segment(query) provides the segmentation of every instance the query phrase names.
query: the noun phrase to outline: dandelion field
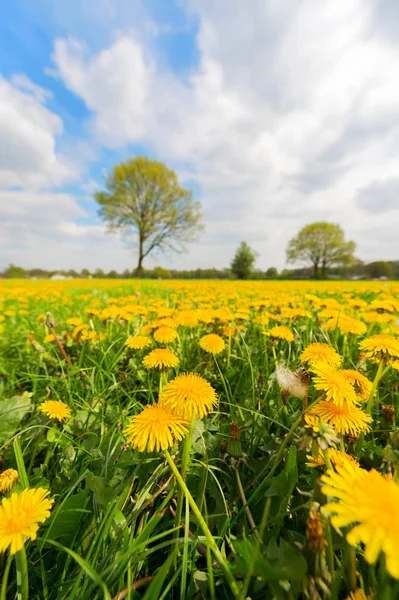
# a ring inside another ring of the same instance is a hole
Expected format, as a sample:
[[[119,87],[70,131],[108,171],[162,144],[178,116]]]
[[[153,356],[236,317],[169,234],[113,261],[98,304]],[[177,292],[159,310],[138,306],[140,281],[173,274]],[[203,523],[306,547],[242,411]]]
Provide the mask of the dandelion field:
[[[397,429],[399,377],[399,284],[384,282],[214,282],[76,280],[61,282],[0,282],[0,598],[112,600],[211,599],[399,599],[399,433]]]

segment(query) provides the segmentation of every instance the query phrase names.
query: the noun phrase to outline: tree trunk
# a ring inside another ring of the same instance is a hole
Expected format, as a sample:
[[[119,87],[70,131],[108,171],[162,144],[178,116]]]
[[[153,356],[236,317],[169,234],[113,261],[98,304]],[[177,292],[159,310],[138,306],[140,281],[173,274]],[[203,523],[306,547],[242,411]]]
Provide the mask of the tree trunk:
[[[139,245],[139,256],[138,263],[137,267],[135,271],[135,275],[137,278],[141,278],[143,274],[143,267],[142,265],[144,257],[143,256],[143,242],[140,236]]]
[[[319,279],[319,266],[317,262],[316,261],[313,265],[314,269],[314,275],[315,279]]]
[[[141,278],[143,274],[143,268],[142,264],[143,260],[142,256],[140,254],[138,264],[135,271],[135,275],[137,278]]]

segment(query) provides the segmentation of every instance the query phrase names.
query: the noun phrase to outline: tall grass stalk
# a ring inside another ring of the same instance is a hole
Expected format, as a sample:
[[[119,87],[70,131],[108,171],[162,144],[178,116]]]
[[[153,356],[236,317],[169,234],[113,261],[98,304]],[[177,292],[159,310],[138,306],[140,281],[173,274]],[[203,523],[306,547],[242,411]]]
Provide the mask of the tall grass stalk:
[[[224,573],[234,598],[239,600],[240,596],[240,591],[233,575],[227,561],[220,551],[203,517],[198,508],[196,503],[191,494],[185,482],[182,478],[175,464],[168,451],[166,449],[164,453],[168,463],[179,485],[186,496],[199,525],[202,530],[209,545],[213,553]]]

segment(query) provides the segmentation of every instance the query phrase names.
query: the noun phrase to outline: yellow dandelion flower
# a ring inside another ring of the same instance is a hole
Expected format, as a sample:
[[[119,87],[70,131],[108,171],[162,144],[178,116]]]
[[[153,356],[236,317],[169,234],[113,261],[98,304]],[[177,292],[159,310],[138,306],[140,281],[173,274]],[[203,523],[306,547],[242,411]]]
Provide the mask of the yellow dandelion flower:
[[[54,501],[48,498],[49,491],[42,488],[35,489],[25,489],[19,494],[13,493],[10,498],[3,498],[0,508],[0,552],[4,552],[9,546],[11,555],[22,549],[25,540],[29,538],[34,540],[39,527],[39,523],[43,523],[50,515],[50,510]]]
[[[178,334],[174,328],[167,326],[164,326],[157,328],[153,335],[154,338],[157,342],[165,344],[170,343],[176,340]]]
[[[372,594],[366,595],[364,591],[360,588],[357,588],[354,593],[353,591],[346,599],[347,600],[373,600],[374,596],[373,592]]]
[[[349,434],[355,437],[361,433],[370,431],[370,427],[368,423],[372,421],[372,417],[354,405],[350,405],[346,402],[340,405],[330,401],[322,401],[313,406],[312,413],[318,417],[327,424],[333,427],[336,433],[341,434]]]
[[[160,394],[160,403],[166,406],[177,414],[188,420],[199,418],[203,418],[217,403],[217,397],[215,392],[211,385],[204,379],[200,376],[194,373],[188,373],[179,375],[165,386]]]
[[[383,359],[399,359],[399,340],[393,336],[388,334],[380,334],[368,337],[359,344],[359,348],[366,354],[366,358],[379,361]]]
[[[399,555],[397,547],[399,536],[399,485],[391,479],[374,470],[369,471],[346,464],[337,467],[337,472],[328,471],[321,477],[323,484],[322,490],[325,495],[339,499],[341,502],[331,502],[324,507],[326,511],[333,515],[331,521],[334,527],[339,528],[354,525],[346,539],[350,545],[355,546],[361,543],[365,545],[364,557],[368,563],[374,564],[382,551],[385,555],[386,567],[392,577],[399,579]]]
[[[366,595],[364,591],[360,588],[357,588],[354,593],[353,591],[346,599],[347,600],[373,600],[374,596],[373,592],[372,594]]]
[[[44,342],[54,342],[56,338],[54,334],[47,334],[44,338]]]
[[[71,413],[70,409],[63,401],[59,401],[48,400],[39,405],[38,410],[47,415],[51,419],[55,419],[61,421],[70,417]]]
[[[330,461],[333,466],[339,466],[343,464],[348,463],[354,466],[358,466],[358,462],[351,456],[346,453],[339,450],[332,448],[330,448],[327,450]],[[307,455],[309,462],[306,463],[307,466],[312,468],[317,467],[325,467],[325,460],[324,455],[321,449],[319,447],[319,453],[317,458],[315,458],[311,455]]]
[[[92,330],[89,331],[85,330],[86,331],[82,331],[80,335],[80,341],[87,341],[99,339],[100,337],[97,333],[96,331]]]
[[[151,342],[151,338],[148,336],[143,335],[140,335],[136,336],[132,336],[127,339],[124,345],[125,347],[135,349],[142,349],[149,345]]]
[[[159,326],[162,327],[164,326],[173,328],[177,328],[179,324],[178,325],[178,321],[175,318],[171,317],[164,317],[166,318],[159,319]]]
[[[319,432],[319,417],[313,413],[309,413],[304,414],[305,427],[307,427],[317,433]]]
[[[225,343],[223,339],[219,335],[215,334],[207,334],[202,337],[199,342],[200,347],[207,352],[215,354],[218,354],[223,351],[225,347]]]
[[[180,326],[191,327],[196,327],[199,321],[198,316],[195,310],[188,309],[184,310],[181,310],[176,316],[177,321]]]
[[[67,319],[66,323],[70,325],[77,326],[82,324],[82,319],[79,317],[72,317],[68,319]]]
[[[152,331],[154,328],[152,324],[147,324],[143,326],[140,332],[140,335],[144,336],[148,336]]]
[[[0,492],[4,493],[5,492],[9,491],[14,485],[18,479],[18,473],[16,470],[12,469],[8,469],[0,473]]]
[[[365,323],[357,319],[350,317],[346,315],[339,314],[329,319],[324,325],[323,328],[327,330],[333,330],[337,328],[342,334],[347,333],[357,335],[363,335],[367,331],[367,327]]]
[[[390,314],[386,313],[382,314],[376,311],[367,311],[360,314],[362,318],[366,323],[373,324],[377,323],[384,324],[393,323],[396,319],[395,315]]]
[[[348,317],[341,320],[338,325],[340,332],[344,334],[347,333],[355,335],[362,335],[366,333],[367,329],[366,324],[358,319]]]
[[[277,326],[273,327],[267,331],[264,331],[265,335],[272,337],[270,338],[278,339],[287,340],[285,341],[291,342],[295,340],[294,335],[291,330],[287,327],[283,325],[281,326]]]
[[[124,433],[129,443],[140,452],[158,450],[165,450],[172,446],[175,442],[184,438],[188,431],[188,422],[174,413],[166,406],[158,403],[146,406],[138,415],[133,418],[129,426],[125,429]]]
[[[73,333],[72,332],[72,337],[74,340],[78,338],[82,333],[84,331],[90,328],[88,324],[80,324],[75,327]]]
[[[378,299],[376,299],[371,302],[370,307],[370,308],[379,312],[395,312],[395,307],[391,302]]]
[[[367,400],[369,398],[372,388],[372,382],[366,377],[362,374],[355,370],[349,369],[344,370],[339,371],[349,382],[354,388],[356,394],[359,399],[363,401]]]
[[[354,388],[342,372],[329,367],[324,364],[321,364],[313,367],[316,376],[313,379],[314,386],[318,390],[324,392],[325,396],[325,399],[333,402],[338,405],[341,405],[346,402],[352,405],[358,403],[358,401]]]
[[[237,331],[236,327],[235,327],[231,325],[226,325],[223,329],[223,334],[227,337],[229,337],[233,336],[236,332]]]
[[[234,316],[234,320],[248,320],[250,315],[249,311],[241,310],[239,311],[237,311]]]
[[[162,369],[166,368],[175,367],[180,363],[179,359],[171,350],[167,349],[162,349],[159,348],[152,350],[149,354],[145,356],[142,362],[145,368],[150,369]]]
[[[210,324],[213,320],[213,313],[211,310],[207,309],[197,309],[197,314],[199,321],[206,324]]]
[[[332,348],[328,344],[316,342],[311,344],[304,350],[300,356],[300,359],[302,363],[313,365],[316,364],[325,364],[331,367],[339,367],[342,361],[340,355]]]

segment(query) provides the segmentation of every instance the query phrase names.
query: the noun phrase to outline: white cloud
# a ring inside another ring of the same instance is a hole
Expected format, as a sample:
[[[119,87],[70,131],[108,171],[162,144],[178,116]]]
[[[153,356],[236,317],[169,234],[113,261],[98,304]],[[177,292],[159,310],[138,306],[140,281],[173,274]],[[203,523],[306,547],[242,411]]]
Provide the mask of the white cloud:
[[[13,74],[11,78],[10,82],[14,87],[32,94],[39,103],[43,103],[47,100],[51,99],[53,95],[51,91],[47,90],[31,81],[25,74]]]
[[[25,75],[15,75],[10,82],[0,76],[0,187],[10,187],[19,186],[31,188],[37,188],[58,185],[77,176],[73,168],[57,153],[56,140],[63,132],[62,120],[45,106],[44,101],[49,98],[49,93],[33,83]]]
[[[122,270],[126,268],[134,269],[135,263],[134,253],[128,252],[126,245],[120,237],[106,235],[104,226],[100,225],[80,223],[89,216],[70,194],[51,192],[37,192],[22,190],[2,190],[0,194],[0,270],[10,263],[20,264],[27,268],[40,267],[50,269],[79,269],[86,267],[93,270],[99,267],[108,270],[115,268]],[[75,223],[79,218],[80,224]]]
[[[366,187],[359,190],[358,197],[358,205],[365,210],[374,214],[384,213],[393,210],[399,210],[399,177],[391,177],[393,178],[373,181]]]
[[[62,119],[47,107],[45,103],[53,97],[50,92],[37,85],[23,74],[17,74],[8,81],[0,76],[0,196],[0,269],[10,262],[19,263],[28,266],[45,266],[56,269],[60,263],[68,268],[68,260],[74,260],[74,246],[77,257],[84,255],[88,244],[99,238],[98,228],[104,233],[103,227],[77,225],[76,220],[86,218],[87,214],[71,195],[54,191],[59,185],[76,180],[81,174],[81,163],[92,159],[92,151],[84,142],[65,140]],[[58,151],[57,144],[61,139],[67,153],[74,158],[69,159]],[[83,240],[77,250],[73,243],[75,237]]]
[[[73,39],[64,40],[60,39],[55,42],[54,59],[58,68],[58,74],[64,81],[66,86],[84,100],[88,109],[92,110],[95,116],[93,125],[94,131],[100,139],[110,145],[119,146],[127,141],[140,139],[146,131],[147,125],[145,121],[147,114],[146,106],[148,102],[148,68],[145,64],[141,46],[132,39],[124,38],[118,40],[109,48],[103,50],[96,56],[86,59],[84,45]]]
[[[198,46],[200,51],[200,63],[187,82],[179,81],[172,72],[160,70],[134,35],[122,32],[113,44],[94,55],[85,56],[82,44],[73,40],[57,40],[53,57],[60,76],[68,87],[81,97],[93,113],[92,127],[102,144],[123,146],[140,141],[152,147],[158,155],[201,186],[208,231],[184,258],[184,264],[226,266],[237,242],[246,238],[260,253],[259,264],[283,266],[285,244],[301,225],[316,219],[326,219],[338,222],[359,242],[359,254],[366,259],[376,258],[375,217],[363,210],[356,200],[358,191],[375,180],[393,177],[399,168],[397,145],[399,138],[399,78],[398,47],[381,33],[374,0],[328,1],[314,4],[313,0],[278,2],[274,0],[253,2],[250,7],[239,0],[190,0],[190,9],[199,20]],[[379,227],[389,228],[397,217],[392,214],[379,216]],[[224,239],[220,252],[206,257],[208,244]],[[397,247],[389,244],[382,250],[392,258],[397,257]],[[172,263],[183,264],[183,259],[176,258]]]

